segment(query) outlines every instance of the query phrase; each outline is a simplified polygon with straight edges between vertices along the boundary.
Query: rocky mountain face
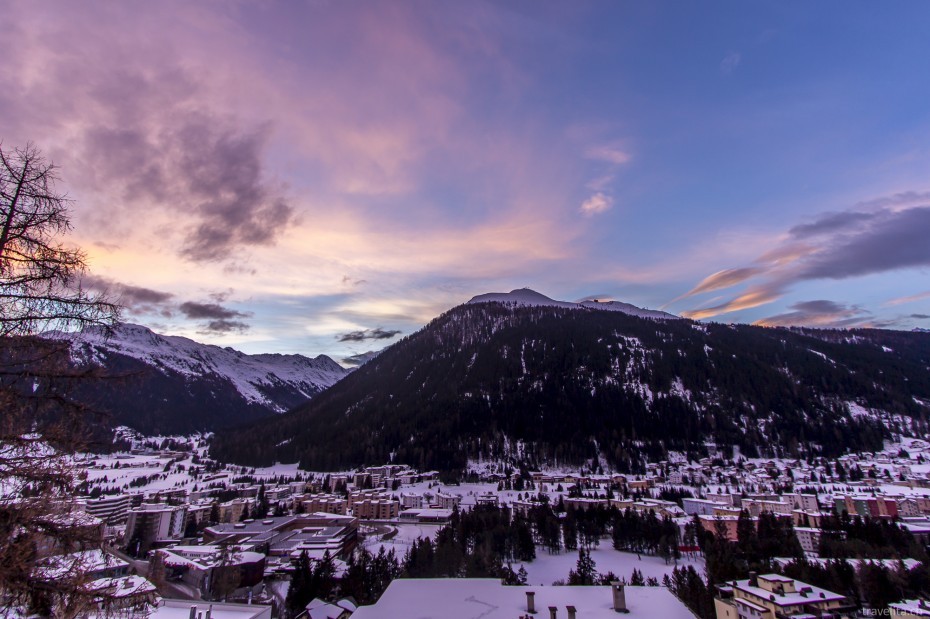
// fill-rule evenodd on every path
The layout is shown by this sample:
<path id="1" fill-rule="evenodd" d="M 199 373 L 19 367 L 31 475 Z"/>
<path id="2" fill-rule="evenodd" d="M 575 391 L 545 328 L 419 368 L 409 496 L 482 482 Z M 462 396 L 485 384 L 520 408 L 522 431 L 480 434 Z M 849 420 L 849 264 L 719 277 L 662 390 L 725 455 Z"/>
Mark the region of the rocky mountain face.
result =
<path id="1" fill-rule="evenodd" d="M 880 448 L 882 439 L 895 432 L 925 432 L 930 411 L 930 334 L 872 330 L 832 331 L 698 323 L 669 315 L 651 316 L 634 311 L 605 311 L 597 305 L 533 303 L 481 296 L 438 317 L 420 331 L 401 340 L 308 403 L 275 419 L 218 434 L 211 450 L 216 458 L 252 465 L 299 461 L 310 469 L 327 470 L 394 460 L 427 469 L 462 470 L 472 458 L 507 458 L 533 465 L 577 464 L 597 457 L 622 470 L 636 470 L 645 455 L 655 461 L 670 451 L 706 454 L 710 445 L 751 455 L 831 454 Z M 519 296 L 539 300 L 531 290 Z"/>
<path id="2" fill-rule="evenodd" d="M 202 344 L 186 338 L 158 335 L 141 325 L 121 324 L 110 335 L 99 329 L 91 329 L 79 334 L 52 333 L 47 339 L 66 347 L 74 368 L 94 368 L 100 376 L 74 383 L 72 397 L 94 411 L 109 425 L 126 425 L 147 434 L 171 434 L 214 430 L 276 415 L 304 403 L 345 376 L 349 372 L 325 355 L 310 358 L 299 355 L 260 354 L 250 355 L 228 348 Z"/>

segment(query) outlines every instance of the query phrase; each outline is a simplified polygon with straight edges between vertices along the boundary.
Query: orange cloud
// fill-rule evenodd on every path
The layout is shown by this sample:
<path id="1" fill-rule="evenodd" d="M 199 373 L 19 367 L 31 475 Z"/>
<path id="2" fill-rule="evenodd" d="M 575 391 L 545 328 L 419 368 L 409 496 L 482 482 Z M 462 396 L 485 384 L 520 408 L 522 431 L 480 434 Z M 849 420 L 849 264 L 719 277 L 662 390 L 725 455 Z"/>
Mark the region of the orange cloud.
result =
<path id="1" fill-rule="evenodd" d="M 782 296 L 780 291 L 764 288 L 758 288 L 746 292 L 728 302 L 713 307 L 682 312 L 682 316 L 690 319 L 699 320 L 716 316 L 736 311 L 757 307 L 774 301 L 778 299 Z"/>

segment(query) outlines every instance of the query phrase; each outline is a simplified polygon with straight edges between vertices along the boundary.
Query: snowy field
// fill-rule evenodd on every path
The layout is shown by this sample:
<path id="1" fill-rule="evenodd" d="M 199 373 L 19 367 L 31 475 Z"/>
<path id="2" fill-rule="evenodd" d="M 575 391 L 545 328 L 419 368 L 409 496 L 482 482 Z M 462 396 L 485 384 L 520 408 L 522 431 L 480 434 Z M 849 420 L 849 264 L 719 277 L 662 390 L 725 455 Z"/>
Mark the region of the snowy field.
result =
<path id="1" fill-rule="evenodd" d="M 629 581 L 634 569 L 639 570 L 645 578 L 654 577 L 661 583 L 665 574 L 671 574 L 676 566 L 674 560 L 667 565 L 665 560 L 657 556 L 638 555 L 634 553 L 617 551 L 612 548 L 609 540 L 602 540 L 601 546 L 592 550 L 590 554 L 596 565 L 596 569 L 600 575 L 612 572 L 617 576 Z M 513 569 L 517 572 L 522 564 L 528 574 L 527 582 L 531 585 L 550 585 L 557 581 L 567 581 L 569 572 L 575 568 L 578 558 L 578 551 L 567 551 L 560 554 L 550 554 L 541 547 L 537 547 L 537 557 L 533 562 L 513 564 Z M 691 564 L 699 574 L 704 575 L 704 558 L 682 557 L 677 564 L 680 568 Z"/>

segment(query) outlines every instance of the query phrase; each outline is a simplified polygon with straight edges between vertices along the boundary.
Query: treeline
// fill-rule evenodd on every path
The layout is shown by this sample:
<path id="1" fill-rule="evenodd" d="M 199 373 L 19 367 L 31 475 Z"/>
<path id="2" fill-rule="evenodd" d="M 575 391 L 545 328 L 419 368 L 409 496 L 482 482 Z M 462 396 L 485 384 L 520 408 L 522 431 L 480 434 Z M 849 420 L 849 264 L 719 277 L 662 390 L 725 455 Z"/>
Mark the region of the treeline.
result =
<path id="1" fill-rule="evenodd" d="M 602 454 L 612 466 L 625 471 L 638 470 L 646 458 L 656 462 L 669 449 L 700 456 L 706 452 L 705 441 L 739 446 L 743 454 L 838 455 L 848 450 L 875 451 L 892 430 L 876 419 L 849 416 L 846 402 L 853 401 L 913 418 L 914 427 L 926 429 L 926 409 L 913 399 L 930 400 L 928 335 L 869 331 L 855 334 L 711 324 L 699 327 L 686 320 L 652 321 L 613 312 L 481 304 L 456 307 L 391 347 L 304 406 L 288 414 L 241 429 L 219 432 L 210 448 L 214 458 L 254 465 L 297 460 L 309 470 L 330 470 L 397 460 L 425 470 L 462 471 L 469 457 L 504 458 L 514 456 L 513 441 L 521 441 L 521 455 L 531 466 L 540 462 L 578 464 Z"/>

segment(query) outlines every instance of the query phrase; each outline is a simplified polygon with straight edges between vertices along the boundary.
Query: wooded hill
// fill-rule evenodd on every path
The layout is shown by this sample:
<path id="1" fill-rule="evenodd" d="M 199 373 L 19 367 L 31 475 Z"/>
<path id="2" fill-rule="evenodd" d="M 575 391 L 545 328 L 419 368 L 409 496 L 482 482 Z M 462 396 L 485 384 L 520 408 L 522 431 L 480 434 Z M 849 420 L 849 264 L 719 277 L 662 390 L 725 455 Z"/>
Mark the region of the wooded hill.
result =
<path id="1" fill-rule="evenodd" d="M 875 330 L 842 331 L 774 328 L 645 319 L 617 312 L 483 303 L 456 307 L 394 345 L 307 404 L 281 416 L 217 434 L 210 451 L 215 458 L 253 466 L 298 461 L 311 470 L 330 470 L 395 461 L 426 469 L 462 470 L 470 458 L 513 458 L 532 464 L 577 464 L 601 456 L 622 470 L 638 470 L 645 454 L 654 461 L 670 450 L 706 453 L 708 441 L 725 450 L 737 445 L 745 455 L 834 455 L 850 450 L 876 450 L 890 433 L 904 429 L 926 433 L 930 399 L 930 334 Z"/>

